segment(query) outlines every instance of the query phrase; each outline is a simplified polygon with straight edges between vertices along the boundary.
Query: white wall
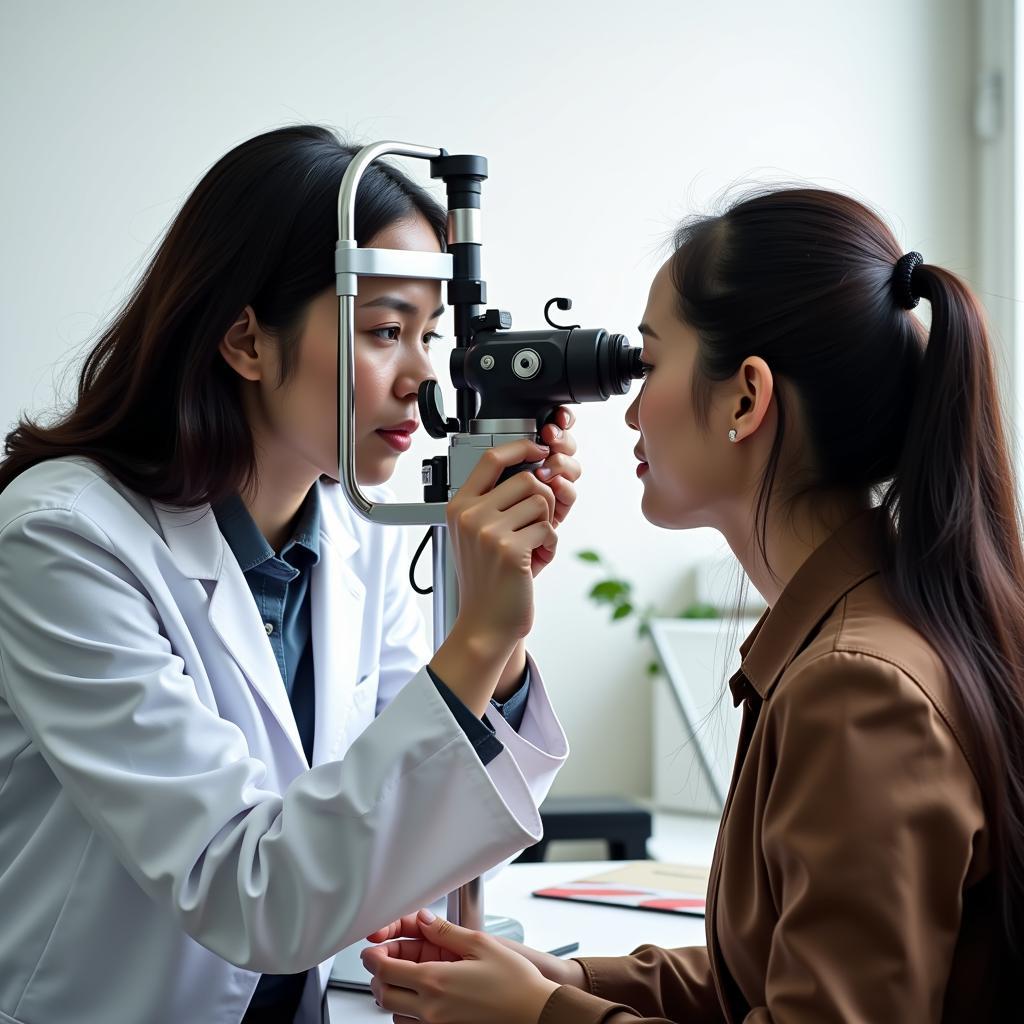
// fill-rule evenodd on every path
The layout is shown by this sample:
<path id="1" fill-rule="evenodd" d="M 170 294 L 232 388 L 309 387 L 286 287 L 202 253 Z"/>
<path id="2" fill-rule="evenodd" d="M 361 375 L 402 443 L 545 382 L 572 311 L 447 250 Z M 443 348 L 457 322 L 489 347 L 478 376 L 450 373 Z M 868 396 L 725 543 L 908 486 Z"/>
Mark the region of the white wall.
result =
<path id="1" fill-rule="evenodd" d="M 156 239 L 205 169 L 233 145 L 267 128 L 300 121 L 332 124 L 359 140 L 394 138 L 487 155 L 492 173 L 485 192 L 485 271 L 492 302 L 512 311 L 518 327 L 539 326 L 545 299 L 569 294 L 581 323 L 635 334 L 662 241 L 677 218 L 736 181 L 796 178 L 855 192 L 890 214 L 905 245 L 970 276 L 973 268 L 970 98 L 973 34 L 970 0 L 745 0 L 612 3 L 574 0 L 505 4 L 393 1 L 389 4 L 231 0 L 150 3 L 7 0 L 0 6 L 0 191 L 4 229 L 0 246 L 0 426 L 51 406 L 54 386 L 127 290 Z M 538 581 L 539 620 L 532 643 L 566 721 L 574 752 L 558 783 L 558 791 L 649 793 L 650 693 L 631 628 L 614 627 L 582 598 L 594 576 L 571 554 L 589 546 L 606 553 L 651 598 L 669 606 L 684 600 L 686 566 L 716 543 L 709 533 L 668 534 L 645 524 L 623 400 L 579 409 L 578 435 L 585 468 L 578 510 L 562 528 L 561 559 Z M 399 469 L 402 494 L 416 500 L 419 458 L 431 446 L 422 442 Z"/>

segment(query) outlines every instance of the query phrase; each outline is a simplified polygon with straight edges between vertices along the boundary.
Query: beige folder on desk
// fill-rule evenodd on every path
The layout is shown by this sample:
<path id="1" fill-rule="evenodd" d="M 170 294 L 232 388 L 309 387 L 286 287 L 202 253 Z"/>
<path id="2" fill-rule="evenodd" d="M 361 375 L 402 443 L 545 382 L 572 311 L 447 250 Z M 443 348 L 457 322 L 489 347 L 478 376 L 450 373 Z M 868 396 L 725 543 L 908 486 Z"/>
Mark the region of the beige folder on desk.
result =
<path id="1" fill-rule="evenodd" d="M 705 867 L 664 863 L 653 861 L 638 861 L 626 864 L 621 867 L 558 886 L 537 890 L 532 894 L 539 897 L 593 903 L 636 909 L 704 916 L 709 869 Z"/>

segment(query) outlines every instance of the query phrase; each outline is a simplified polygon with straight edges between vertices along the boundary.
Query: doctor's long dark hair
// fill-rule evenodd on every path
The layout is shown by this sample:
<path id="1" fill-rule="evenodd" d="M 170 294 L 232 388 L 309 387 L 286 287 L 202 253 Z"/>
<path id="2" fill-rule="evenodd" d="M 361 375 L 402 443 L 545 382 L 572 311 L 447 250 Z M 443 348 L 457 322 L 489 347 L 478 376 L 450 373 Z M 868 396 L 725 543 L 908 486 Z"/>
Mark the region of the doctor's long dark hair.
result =
<path id="1" fill-rule="evenodd" d="M 679 317 L 699 335 L 699 353 L 693 386 L 694 409 L 703 420 L 713 382 L 732 378 L 746 357 L 757 354 L 796 394 L 812 450 L 813 487 L 877 494 L 883 509 L 884 582 L 897 607 L 940 653 L 972 727 L 970 752 L 986 806 L 1008 961 L 1022 967 L 1024 943 L 1024 562 L 1017 497 L 995 380 L 993 356 L 979 304 L 964 283 L 950 272 L 925 262 L 912 273 L 913 295 L 931 303 L 931 330 L 897 300 L 892 272 L 903 251 L 878 215 L 851 198 L 817 189 L 788 189 L 751 194 L 718 216 L 687 221 L 678 231 L 672 267 Z M 787 418 L 797 414 L 776 390 L 778 429 L 762 480 L 755 519 L 763 553 L 767 505 L 784 493 L 780 465 Z"/>
<path id="2" fill-rule="evenodd" d="M 218 352 L 218 344 L 246 304 L 251 305 L 261 326 L 280 340 L 282 384 L 294 366 L 304 313 L 310 301 L 334 282 L 337 195 L 344 172 L 358 148 L 344 144 L 329 130 L 318 126 L 297 126 L 267 132 L 232 149 L 208 171 L 185 202 L 124 307 L 117 313 L 85 360 L 73 408 L 56 423 L 45 427 L 24 417 L 5 440 L 6 459 L 0 465 L 0 492 L 26 468 L 49 458 L 81 454 L 101 464 L 132 489 L 167 504 L 189 506 L 218 501 L 250 484 L 255 472 L 253 445 L 242 405 L 239 378 Z M 361 246 L 391 224 L 419 213 L 425 217 L 445 246 L 447 211 L 398 170 L 376 161 L 362 178 L 356 199 L 355 230 Z"/>

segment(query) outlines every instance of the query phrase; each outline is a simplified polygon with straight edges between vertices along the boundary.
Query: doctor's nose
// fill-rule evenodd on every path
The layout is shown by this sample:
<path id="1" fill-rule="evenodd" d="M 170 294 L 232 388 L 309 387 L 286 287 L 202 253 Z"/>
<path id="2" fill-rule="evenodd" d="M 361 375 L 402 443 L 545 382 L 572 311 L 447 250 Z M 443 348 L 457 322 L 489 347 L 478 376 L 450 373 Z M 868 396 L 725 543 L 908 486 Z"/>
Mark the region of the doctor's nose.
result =
<path id="1" fill-rule="evenodd" d="M 424 381 L 437 379 L 437 375 L 432 362 L 424 349 L 420 357 L 407 360 L 404 364 L 395 382 L 395 394 L 402 398 L 416 397 L 420 386 Z"/>

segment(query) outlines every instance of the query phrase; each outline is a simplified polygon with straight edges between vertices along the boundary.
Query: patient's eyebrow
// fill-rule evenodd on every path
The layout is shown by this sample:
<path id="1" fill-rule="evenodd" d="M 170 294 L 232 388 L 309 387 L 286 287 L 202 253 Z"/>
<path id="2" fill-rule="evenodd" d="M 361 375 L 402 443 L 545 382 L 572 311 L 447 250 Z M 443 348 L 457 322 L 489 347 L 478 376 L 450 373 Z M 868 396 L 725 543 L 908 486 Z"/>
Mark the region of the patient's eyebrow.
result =
<path id="1" fill-rule="evenodd" d="M 361 304 L 360 308 L 380 307 L 390 309 L 407 316 L 417 316 L 420 312 L 419 307 L 397 296 L 385 295 Z M 446 307 L 442 304 L 431 314 L 430 319 L 436 319 L 442 316 Z"/>
<path id="2" fill-rule="evenodd" d="M 638 327 L 639 334 L 647 338 L 650 338 L 654 340 L 660 340 L 658 336 L 650 326 L 650 325 L 643 321 Z"/>

